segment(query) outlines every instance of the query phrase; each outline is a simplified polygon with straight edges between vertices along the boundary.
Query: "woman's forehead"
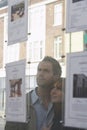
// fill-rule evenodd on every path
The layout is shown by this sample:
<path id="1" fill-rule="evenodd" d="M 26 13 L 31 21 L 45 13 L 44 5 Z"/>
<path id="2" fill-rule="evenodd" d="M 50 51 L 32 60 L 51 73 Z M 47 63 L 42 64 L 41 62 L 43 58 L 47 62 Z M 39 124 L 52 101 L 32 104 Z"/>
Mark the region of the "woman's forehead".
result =
<path id="1" fill-rule="evenodd" d="M 57 88 L 62 88 L 62 80 L 60 80 L 58 81 L 53 85 Z"/>

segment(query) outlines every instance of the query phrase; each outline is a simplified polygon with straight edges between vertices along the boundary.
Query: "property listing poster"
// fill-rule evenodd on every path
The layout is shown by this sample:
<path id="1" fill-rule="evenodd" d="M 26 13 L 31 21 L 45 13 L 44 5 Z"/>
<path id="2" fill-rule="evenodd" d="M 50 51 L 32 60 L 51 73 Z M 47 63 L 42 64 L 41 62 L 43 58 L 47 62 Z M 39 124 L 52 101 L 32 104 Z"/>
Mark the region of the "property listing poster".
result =
<path id="1" fill-rule="evenodd" d="M 6 64 L 6 119 L 7 121 L 20 122 L 26 122 L 26 99 L 25 84 L 25 60 L 21 60 L 21 61 L 14 62 Z"/>
<path id="2" fill-rule="evenodd" d="M 66 3 L 67 8 L 66 9 L 66 32 L 71 32 L 80 31 L 87 30 L 87 0 L 67 0 Z"/>
<path id="3" fill-rule="evenodd" d="M 67 54 L 67 73 L 66 78 L 65 95 L 65 108 L 64 125 L 67 126 L 81 128 L 87 128 L 87 51 L 83 52 L 79 52 Z"/>
<path id="4" fill-rule="evenodd" d="M 28 4 L 27 0 L 9 0 L 8 3 L 8 45 L 16 43 L 25 41 L 26 39 L 27 41 L 28 26 Z"/>

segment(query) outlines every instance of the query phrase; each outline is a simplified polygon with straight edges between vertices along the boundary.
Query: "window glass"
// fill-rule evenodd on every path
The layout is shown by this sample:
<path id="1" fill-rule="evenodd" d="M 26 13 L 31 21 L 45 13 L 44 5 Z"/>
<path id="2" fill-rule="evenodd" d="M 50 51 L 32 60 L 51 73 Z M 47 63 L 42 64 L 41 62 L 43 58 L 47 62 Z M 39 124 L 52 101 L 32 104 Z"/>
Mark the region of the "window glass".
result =
<path id="1" fill-rule="evenodd" d="M 44 42 L 42 41 L 37 41 L 33 42 L 27 43 L 27 58 L 28 62 L 29 60 L 33 62 L 34 61 L 39 61 L 41 58 L 42 60 L 42 58 L 44 55 Z"/>
<path id="2" fill-rule="evenodd" d="M 62 23 L 62 3 L 60 4 L 58 4 L 54 6 L 54 25 L 61 25 Z"/>
<path id="3" fill-rule="evenodd" d="M 33 89 L 37 86 L 36 83 L 36 76 L 34 75 L 30 76 L 26 76 L 26 91 L 32 90 Z"/>
<path id="4" fill-rule="evenodd" d="M 0 89 L 3 88 L 5 88 L 5 78 L 4 77 L 0 77 Z"/>
<path id="5" fill-rule="evenodd" d="M 28 31 L 29 31 L 31 35 L 29 35 L 26 48 L 27 50 L 27 55 L 26 53 L 27 57 L 26 55 L 28 62 L 29 60 L 33 62 L 34 60 L 35 62 L 41 60 L 44 55 L 45 46 L 44 48 L 45 44 L 45 21 L 46 23 L 45 18 L 45 5 L 42 5 L 37 7 L 32 7 L 29 11 L 29 19 L 30 17 L 29 22 Z"/>
<path id="6" fill-rule="evenodd" d="M 62 53 L 62 36 L 57 36 L 59 37 L 55 37 L 54 40 L 54 57 L 57 59 L 61 57 Z"/>

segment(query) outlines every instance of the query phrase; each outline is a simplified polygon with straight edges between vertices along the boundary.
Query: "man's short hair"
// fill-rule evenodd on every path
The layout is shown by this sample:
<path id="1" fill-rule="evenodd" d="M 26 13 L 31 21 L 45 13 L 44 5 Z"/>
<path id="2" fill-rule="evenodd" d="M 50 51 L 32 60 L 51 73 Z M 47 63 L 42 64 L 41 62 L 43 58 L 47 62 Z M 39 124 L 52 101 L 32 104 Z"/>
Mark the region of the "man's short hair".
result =
<path id="1" fill-rule="evenodd" d="M 59 76 L 60 77 L 62 72 L 61 67 L 58 61 L 52 57 L 50 56 L 45 56 L 42 61 L 43 62 L 50 62 L 52 65 L 54 74 Z"/>

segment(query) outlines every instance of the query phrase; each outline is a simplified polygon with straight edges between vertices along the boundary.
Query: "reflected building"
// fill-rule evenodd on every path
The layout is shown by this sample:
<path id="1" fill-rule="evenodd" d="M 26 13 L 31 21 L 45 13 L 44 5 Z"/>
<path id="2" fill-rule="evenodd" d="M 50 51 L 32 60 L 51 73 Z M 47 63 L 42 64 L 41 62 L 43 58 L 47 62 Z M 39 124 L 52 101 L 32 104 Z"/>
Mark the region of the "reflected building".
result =
<path id="1" fill-rule="evenodd" d="M 78 98 L 85 98 L 86 97 L 87 99 L 87 76 L 86 76 L 83 74 L 74 74 L 73 77 L 73 97 Z"/>

